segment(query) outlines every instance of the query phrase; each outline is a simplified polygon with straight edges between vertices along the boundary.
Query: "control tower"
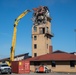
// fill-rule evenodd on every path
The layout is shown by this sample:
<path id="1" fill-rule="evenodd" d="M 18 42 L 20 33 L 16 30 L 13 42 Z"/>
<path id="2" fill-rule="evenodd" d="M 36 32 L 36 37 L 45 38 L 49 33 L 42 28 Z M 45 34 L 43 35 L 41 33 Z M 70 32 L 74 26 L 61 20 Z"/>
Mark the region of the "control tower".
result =
<path id="1" fill-rule="evenodd" d="M 50 49 L 50 47 L 52 47 L 51 43 L 51 39 L 53 36 L 51 30 L 51 18 L 49 14 L 50 14 L 48 7 L 44 6 L 39 6 L 41 7 L 35 8 L 32 10 L 34 11 L 32 21 L 33 21 L 32 32 L 32 57 L 34 57 L 46 54 L 51 52 Z"/>

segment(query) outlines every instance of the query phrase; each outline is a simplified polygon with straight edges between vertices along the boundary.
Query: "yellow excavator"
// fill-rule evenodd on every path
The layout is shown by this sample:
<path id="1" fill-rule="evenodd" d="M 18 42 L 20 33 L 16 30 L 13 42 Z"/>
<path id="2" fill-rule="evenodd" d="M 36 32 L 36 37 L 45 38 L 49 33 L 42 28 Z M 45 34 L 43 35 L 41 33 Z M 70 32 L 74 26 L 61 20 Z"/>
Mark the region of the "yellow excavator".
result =
<path id="1" fill-rule="evenodd" d="M 10 55 L 10 60 L 5 62 L 10 66 L 11 66 L 11 62 L 14 61 L 15 48 L 16 43 L 16 39 L 17 27 L 19 22 L 26 14 L 30 12 L 30 10 L 26 10 L 16 18 L 14 24 L 14 29 L 13 34 L 12 43 Z"/>

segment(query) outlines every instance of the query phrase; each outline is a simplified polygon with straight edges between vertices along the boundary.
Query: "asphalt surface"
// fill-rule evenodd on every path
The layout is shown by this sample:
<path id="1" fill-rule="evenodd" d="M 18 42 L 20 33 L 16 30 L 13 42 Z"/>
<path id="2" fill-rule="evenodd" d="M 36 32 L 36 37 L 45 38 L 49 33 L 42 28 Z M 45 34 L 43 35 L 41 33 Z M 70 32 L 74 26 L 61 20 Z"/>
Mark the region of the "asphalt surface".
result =
<path id="1" fill-rule="evenodd" d="M 8 74 L 0 74 L 1 75 L 76 75 L 76 73 L 34 73 L 32 72 L 28 74 L 14 74 L 16 73 Z"/>

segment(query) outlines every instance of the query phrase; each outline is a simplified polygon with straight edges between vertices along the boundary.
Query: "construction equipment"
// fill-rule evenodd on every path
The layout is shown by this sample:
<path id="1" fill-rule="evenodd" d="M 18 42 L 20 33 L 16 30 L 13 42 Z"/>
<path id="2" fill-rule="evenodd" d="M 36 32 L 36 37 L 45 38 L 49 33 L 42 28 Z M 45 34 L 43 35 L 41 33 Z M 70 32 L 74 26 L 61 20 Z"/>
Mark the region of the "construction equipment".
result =
<path id="1" fill-rule="evenodd" d="M 15 51 L 16 39 L 17 27 L 20 20 L 29 12 L 30 12 L 30 10 L 26 10 L 16 18 L 14 24 L 14 29 L 13 34 L 12 43 L 10 55 L 10 59 L 9 62 L 5 62 L 10 66 L 11 66 L 11 61 L 14 61 L 14 55 Z"/>
<path id="2" fill-rule="evenodd" d="M 37 73 L 42 72 L 43 73 L 47 73 L 51 72 L 51 68 L 50 70 L 47 66 L 43 65 L 38 66 L 40 67 L 35 68 L 35 72 Z"/>

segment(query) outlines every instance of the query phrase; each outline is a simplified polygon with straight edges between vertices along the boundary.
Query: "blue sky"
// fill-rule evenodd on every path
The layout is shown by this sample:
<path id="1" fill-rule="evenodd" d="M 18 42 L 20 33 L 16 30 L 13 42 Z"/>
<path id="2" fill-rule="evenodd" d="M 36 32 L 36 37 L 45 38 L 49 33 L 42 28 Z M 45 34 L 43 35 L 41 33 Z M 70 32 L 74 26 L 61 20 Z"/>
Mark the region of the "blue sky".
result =
<path id="1" fill-rule="evenodd" d="M 38 7 L 42 5 L 43 6 L 48 6 L 48 7 L 50 11 L 50 15 L 52 19 L 51 23 L 52 25 L 52 31 L 54 34 L 54 38 L 53 36 L 52 41 L 53 51 L 57 50 L 61 50 L 67 52 L 75 52 L 76 50 L 76 38 L 75 34 L 74 29 L 76 29 L 76 0 L 0 0 L 0 58 L 2 58 L 9 57 L 10 55 L 10 50 L 12 42 L 13 28 L 13 26 L 15 18 L 17 18 L 23 11 L 28 9 L 32 10 L 33 8 Z M 33 24 L 31 19 L 32 17 L 33 12 L 29 12 L 31 13 L 28 13 L 25 17 L 21 19 L 18 25 L 17 30 L 17 38 L 16 42 L 15 55 L 26 53 L 29 53 L 29 55 L 32 55 L 31 50 L 32 52 L 32 41 L 31 37 L 32 31 L 31 33 L 32 29 L 32 24 Z"/>

